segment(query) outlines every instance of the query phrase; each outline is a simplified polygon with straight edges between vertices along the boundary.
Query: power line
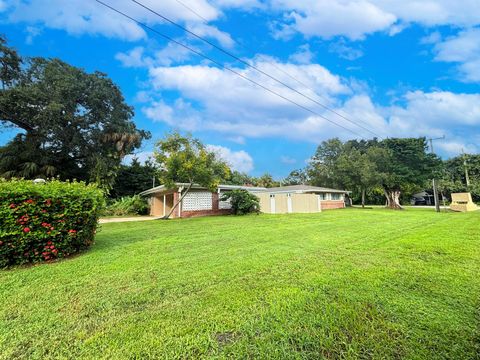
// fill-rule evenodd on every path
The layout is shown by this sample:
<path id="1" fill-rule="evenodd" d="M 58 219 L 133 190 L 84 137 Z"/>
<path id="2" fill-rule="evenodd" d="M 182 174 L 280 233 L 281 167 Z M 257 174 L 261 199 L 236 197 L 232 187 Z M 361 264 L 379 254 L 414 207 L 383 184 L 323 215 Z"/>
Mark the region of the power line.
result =
<path id="1" fill-rule="evenodd" d="M 202 19 L 205 24 L 209 23 L 208 22 L 208 20 L 193 9 L 181 1 L 179 0 L 174 0 L 178 3 L 191 12 L 201 19 Z"/>
<path id="2" fill-rule="evenodd" d="M 184 31 L 188 33 L 198 39 L 206 43 L 228 56 L 238 61 L 264 75 L 285 87 L 320 106 L 325 109 L 332 112 L 358 127 L 372 134 L 377 137 L 381 137 L 379 135 L 367 128 L 351 120 L 325 105 L 319 102 L 313 98 L 297 90 L 283 81 L 271 75 L 228 51 L 217 45 L 205 38 L 188 29 L 156 11 L 136 0 L 130 0 L 133 2 L 166 21 Z"/>
<path id="3" fill-rule="evenodd" d="M 328 98 L 317 93 L 315 89 L 305 83 L 281 68 L 274 63 L 270 62 L 269 64 L 278 71 L 282 73 L 288 77 L 312 92 L 319 98 L 329 101 Z M 175 1 L 198 17 L 198 18 L 202 20 L 203 24 L 208 26 L 208 20 L 192 8 L 184 3 L 184 2 L 179 0 L 175 0 Z M 351 115 L 342 115 L 339 111 L 326 107 L 329 111 L 346 120 L 351 121 L 347 116 Z M 253 52 L 246 46 L 241 44 L 232 37 L 232 41 L 239 46 L 242 47 L 251 53 Z M 366 122 L 359 119 L 355 119 L 359 122 L 367 126 L 370 126 Z M 375 133 L 368 131 L 381 139 L 383 138 Z M 346 111 L 341 111 L 344 113 Z"/>
<path id="4" fill-rule="evenodd" d="M 100 0 L 95 0 L 96 2 L 125 17 L 154 33 L 204 58 L 216 65 L 231 72 L 244 79 L 277 96 L 319 117 L 361 138 L 364 136 L 334 121 L 329 119 L 317 112 L 288 98 L 269 88 L 231 68 L 222 64 L 199 51 L 196 50 L 156 30 L 144 23 L 117 9 L 107 4 Z"/>

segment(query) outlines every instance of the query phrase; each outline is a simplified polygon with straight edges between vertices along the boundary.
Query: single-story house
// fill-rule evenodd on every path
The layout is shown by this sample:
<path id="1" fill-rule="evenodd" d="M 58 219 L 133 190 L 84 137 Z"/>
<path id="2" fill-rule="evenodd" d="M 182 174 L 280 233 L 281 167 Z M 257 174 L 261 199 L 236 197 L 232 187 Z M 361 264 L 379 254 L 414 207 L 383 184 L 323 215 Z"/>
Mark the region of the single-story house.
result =
<path id="1" fill-rule="evenodd" d="M 194 185 L 184 197 L 171 216 L 173 218 L 185 218 L 198 216 L 219 215 L 227 214 L 231 213 L 231 206 L 229 202 L 225 202 L 220 200 L 224 193 L 230 191 L 237 189 L 247 190 L 253 193 L 262 192 L 267 188 L 230 185 L 219 185 L 216 192 L 211 192 L 207 189 L 198 185 Z M 150 215 L 160 217 L 167 215 L 180 198 L 189 185 L 185 183 L 177 183 L 174 188 L 167 188 L 163 185 L 152 188 L 139 194 L 142 196 L 149 196 L 150 210 Z"/>
<path id="2" fill-rule="evenodd" d="M 260 198 L 260 212 L 278 214 L 283 213 L 308 212 L 319 212 L 326 209 L 336 209 L 345 207 L 345 196 L 349 193 L 348 191 L 303 185 L 297 185 L 274 188 L 228 185 L 219 185 L 216 192 L 212 192 L 200 186 L 194 185 L 184 197 L 181 202 L 172 214 L 172 218 L 185 218 L 199 216 L 231 214 L 231 206 L 229 202 L 220 200 L 224 193 L 237 189 L 247 190 Z M 167 188 L 163 185 L 144 191 L 140 195 L 149 196 L 150 208 L 150 215 L 159 217 L 167 215 L 187 188 L 188 184 L 178 182 L 174 188 Z"/>

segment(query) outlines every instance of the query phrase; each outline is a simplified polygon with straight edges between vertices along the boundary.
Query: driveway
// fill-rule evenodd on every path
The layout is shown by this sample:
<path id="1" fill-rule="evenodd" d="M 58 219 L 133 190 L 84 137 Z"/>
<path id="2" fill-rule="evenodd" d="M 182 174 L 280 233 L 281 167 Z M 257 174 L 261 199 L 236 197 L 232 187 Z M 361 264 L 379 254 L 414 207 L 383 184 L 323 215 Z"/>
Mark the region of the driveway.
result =
<path id="1" fill-rule="evenodd" d="M 157 217 L 149 216 L 136 216 L 134 217 L 118 217 L 104 218 L 100 218 L 99 221 L 100 224 L 111 223 L 125 222 L 144 221 L 155 220 L 156 218 Z"/>

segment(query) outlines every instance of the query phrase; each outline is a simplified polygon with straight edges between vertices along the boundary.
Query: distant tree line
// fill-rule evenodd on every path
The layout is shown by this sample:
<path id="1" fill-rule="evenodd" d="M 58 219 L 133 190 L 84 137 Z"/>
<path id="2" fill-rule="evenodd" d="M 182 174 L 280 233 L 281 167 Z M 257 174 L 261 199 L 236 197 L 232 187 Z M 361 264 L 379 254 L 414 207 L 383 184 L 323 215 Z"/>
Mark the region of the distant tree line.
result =
<path id="1" fill-rule="evenodd" d="M 440 197 L 448 198 L 452 192 L 471 192 L 475 201 L 480 201 L 480 155 L 463 155 L 444 161 L 438 157 L 429 153 L 426 138 L 387 139 L 380 141 L 376 139 L 359 141 L 353 140 L 343 142 L 335 138 L 323 142 L 319 145 L 308 166 L 303 169 L 294 170 L 281 183 L 285 185 L 294 184 L 306 184 L 351 190 L 353 202 L 363 204 L 386 204 L 393 208 L 399 208 L 401 203 L 408 203 L 413 194 L 425 190 L 431 190 L 434 176 L 438 181 Z"/>

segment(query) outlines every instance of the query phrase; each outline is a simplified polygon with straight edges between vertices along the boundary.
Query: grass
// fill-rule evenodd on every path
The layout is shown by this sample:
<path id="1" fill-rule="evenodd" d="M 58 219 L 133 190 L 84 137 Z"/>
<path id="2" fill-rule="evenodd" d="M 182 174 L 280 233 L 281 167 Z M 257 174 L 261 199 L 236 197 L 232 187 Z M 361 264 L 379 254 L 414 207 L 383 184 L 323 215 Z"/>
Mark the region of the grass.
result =
<path id="1" fill-rule="evenodd" d="M 312 214 L 218 217 L 181 220 L 105 224 L 99 232 L 95 246 L 88 252 L 71 259 L 33 267 L 0 271 L 0 359 L 96 358 L 124 359 L 157 358 L 200 358 L 359 359 L 478 359 L 480 355 L 480 213 L 437 213 L 423 209 L 411 209 L 401 212 L 373 209 L 364 210 L 349 209 Z"/>

